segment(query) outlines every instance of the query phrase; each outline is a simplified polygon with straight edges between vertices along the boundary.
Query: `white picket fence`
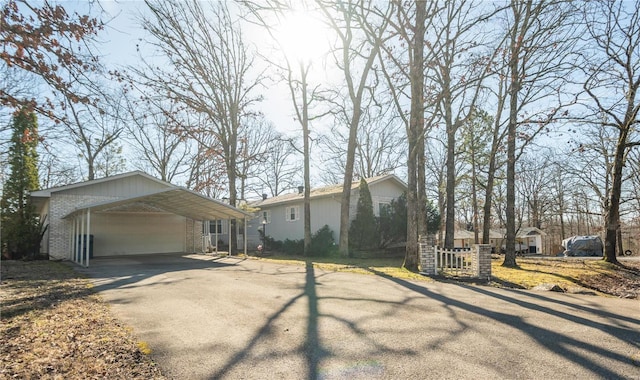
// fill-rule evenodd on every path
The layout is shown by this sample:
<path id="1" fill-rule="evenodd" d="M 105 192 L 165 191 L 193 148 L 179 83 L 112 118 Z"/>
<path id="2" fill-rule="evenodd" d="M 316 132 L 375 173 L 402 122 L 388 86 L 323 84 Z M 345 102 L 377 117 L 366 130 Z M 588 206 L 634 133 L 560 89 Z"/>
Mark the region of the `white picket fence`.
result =
<path id="1" fill-rule="evenodd" d="M 444 249 L 445 248 L 436 247 L 437 270 L 439 274 L 444 274 L 456 276 L 477 276 L 477 266 L 478 256 L 475 250 L 468 248 Z"/>
<path id="2" fill-rule="evenodd" d="M 485 244 L 477 244 L 470 248 L 445 249 L 434 245 L 435 236 L 431 235 L 421 236 L 419 242 L 421 274 L 432 276 L 442 275 L 460 277 L 471 277 L 486 280 L 490 280 L 491 276 L 491 245 Z"/>

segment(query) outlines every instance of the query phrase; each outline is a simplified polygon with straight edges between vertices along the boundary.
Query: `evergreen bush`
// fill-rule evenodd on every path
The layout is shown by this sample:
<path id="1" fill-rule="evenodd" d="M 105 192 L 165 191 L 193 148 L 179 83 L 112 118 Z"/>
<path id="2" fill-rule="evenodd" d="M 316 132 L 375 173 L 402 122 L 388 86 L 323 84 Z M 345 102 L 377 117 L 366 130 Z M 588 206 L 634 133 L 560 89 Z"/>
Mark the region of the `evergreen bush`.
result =
<path id="1" fill-rule="evenodd" d="M 39 190 L 39 183 L 37 167 L 38 156 L 36 149 L 39 140 L 37 126 L 37 119 L 34 113 L 26 108 L 22 108 L 13 115 L 12 134 L 8 157 L 10 173 L 3 190 L 3 196 L 0 203 L 2 222 L 2 245 L 0 249 L 5 257 L 16 259 L 34 259 L 38 257 L 41 240 L 45 230 L 44 222 L 40 221 L 31 200 L 30 191 Z"/>
<path id="2" fill-rule="evenodd" d="M 359 185 L 359 198 L 357 204 L 356 215 L 350 226 L 349 233 L 349 243 L 352 248 L 358 250 L 363 250 L 377 247 L 379 242 L 376 219 L 373 210 L 372 198 L 366 181 L 362 178 Z"/>

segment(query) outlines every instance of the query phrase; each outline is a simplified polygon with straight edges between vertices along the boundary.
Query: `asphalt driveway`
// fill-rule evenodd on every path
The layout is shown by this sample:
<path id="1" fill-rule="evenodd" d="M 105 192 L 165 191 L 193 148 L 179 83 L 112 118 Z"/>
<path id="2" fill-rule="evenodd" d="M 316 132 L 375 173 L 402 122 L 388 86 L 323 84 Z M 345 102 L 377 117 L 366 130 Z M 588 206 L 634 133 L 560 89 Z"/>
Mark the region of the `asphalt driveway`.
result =
<path id="1" fill-rule="evenodd" d="M 322 271 L 311 266 L 281 265 L 248 259 L 222 258 L 200 255 L 162 255 L 95 259 L 89 269 L 77 269 L 92 276 L 96 288 L 112 306 L 115 314 L 152 348 L 153 356 L 168 376 L 178 379 L 486 379 L 640 379 L 640 301 L 581 295 L 496 289 L 491 287 L 401 280 L 381 276 Z"/>

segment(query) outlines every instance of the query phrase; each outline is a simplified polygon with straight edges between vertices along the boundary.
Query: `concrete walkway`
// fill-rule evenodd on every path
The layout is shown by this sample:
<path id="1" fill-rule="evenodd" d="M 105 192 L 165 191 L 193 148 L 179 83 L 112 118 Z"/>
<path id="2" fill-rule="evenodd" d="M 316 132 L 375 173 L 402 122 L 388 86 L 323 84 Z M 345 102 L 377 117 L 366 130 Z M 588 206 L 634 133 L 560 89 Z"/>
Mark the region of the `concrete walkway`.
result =
<path id="1" fill-rule="evenodd" d="M 153 357 L 169 377 L 180 379 L 598 379 L 640 379 L 640 301 L 592 296 L 496 289 L 489 287 L 430 282 L 415 282 L 370 275 L 321 271 L 310 266 L 282 265 L 247 259 L 165 255 L 96 259 L 88 269 L 79 269 L 92 277 L 97 290 L 113 307 L 115 314 L 151 347 Z"/>

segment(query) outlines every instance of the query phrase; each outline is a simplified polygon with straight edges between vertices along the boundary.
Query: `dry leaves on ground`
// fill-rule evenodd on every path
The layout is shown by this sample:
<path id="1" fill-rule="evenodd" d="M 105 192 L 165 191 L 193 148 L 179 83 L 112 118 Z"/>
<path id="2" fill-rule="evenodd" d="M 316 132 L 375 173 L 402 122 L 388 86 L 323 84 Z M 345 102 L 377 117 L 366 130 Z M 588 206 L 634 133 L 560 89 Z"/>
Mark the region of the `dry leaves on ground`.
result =
<path id="1" fill-rule="evenodd" d="M 111 315 L 108 306 L 91 291 L 90 283 L 64 264 L 47 261 L 22 262 L 18 261 L 3 261 L 0 294 L 2 308 L 0 312 L 0 378 L 48 379 L 101 378 L 140 379 L 164 379 L 159 369 L 140 349 L 144 344 L 136 343 L 129 330 Z"/>
<path id="2" fill-rule="evenodd" d="M 608 269 L 599 271 L 599 273 L 588 275 L 584 275 L 579 277 L 580 282 L 587 287 L 608 294 L 623 298 L 628 298 L 635 299 L 640 298 L 640 263 L 636 262 L 624 262 L 622 266 L 618 266 L 608 265 Z"/>

